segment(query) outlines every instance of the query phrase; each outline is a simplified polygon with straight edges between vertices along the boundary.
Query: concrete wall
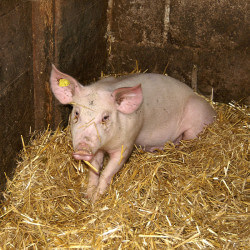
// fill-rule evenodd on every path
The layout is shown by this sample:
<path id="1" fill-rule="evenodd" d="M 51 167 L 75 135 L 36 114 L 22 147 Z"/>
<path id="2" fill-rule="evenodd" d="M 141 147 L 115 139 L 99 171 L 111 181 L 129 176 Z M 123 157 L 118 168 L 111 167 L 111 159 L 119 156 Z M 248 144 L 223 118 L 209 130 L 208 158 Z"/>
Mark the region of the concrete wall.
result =
<path id="1" fill-rule="evenodd" d="M 166 69 L 166 73 L 190 85 L 197 80 L 198 89 L 204 94 L 210 94 L 213 87 L 215 100 L 227 103 L 233 99 L 239 101 L 245 98 L 245 103 L 250 101 L 246 99 L 250 96 L 249 79 L 249 49 L 250 37 L 249 8 L 246 0 L 223 1 L 205 0 L 161 0 L 157 1 L 139 0 L 130 1 L 124 0 L 109 0 L 108 18 L 109 52 L 109 70 L 119 72 L 131 72 L 135 66 L 135 61 L 138 60 L 141 69 L 161 73 Z"/>

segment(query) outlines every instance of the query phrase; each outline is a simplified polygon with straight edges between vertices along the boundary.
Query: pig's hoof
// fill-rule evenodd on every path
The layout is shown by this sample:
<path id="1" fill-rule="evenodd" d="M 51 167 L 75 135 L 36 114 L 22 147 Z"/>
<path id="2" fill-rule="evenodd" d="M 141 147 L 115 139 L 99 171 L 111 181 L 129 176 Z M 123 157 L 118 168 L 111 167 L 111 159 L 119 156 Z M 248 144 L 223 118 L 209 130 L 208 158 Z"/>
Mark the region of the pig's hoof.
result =
<path id="1" fill-rule="evenodd" d="M 94 203 L 100 198 L 100 194 L 97 192 L 95 193 L 94 193 L 90 199 L 92 203 Z"/>
<path id="2" fill-rule="evenodd" d="M 91 200 L 93 196 L 96 192 L 97 186 L 93 185 L 91 186 L 90 186 L 87 188 L 86 197 Z"/>
<path id="3" fill-rule="evenodd" d="M 92 203 L 94 203 L 99 199 L 100 195 L 96 192 L 88 192 L 85 194 L 85 198 L 87 199 Z"/>

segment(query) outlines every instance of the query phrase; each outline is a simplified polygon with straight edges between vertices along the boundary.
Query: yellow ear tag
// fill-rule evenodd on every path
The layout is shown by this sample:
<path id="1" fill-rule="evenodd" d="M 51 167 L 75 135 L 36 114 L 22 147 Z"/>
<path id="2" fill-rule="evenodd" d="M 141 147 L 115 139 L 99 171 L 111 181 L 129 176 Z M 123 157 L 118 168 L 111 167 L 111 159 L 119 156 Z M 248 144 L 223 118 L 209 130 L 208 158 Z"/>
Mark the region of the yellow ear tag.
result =
<path id="1" fill-rule="evenodd" d="M 60 79 L 59 81 L 59 85 L 60 87 L 64 87 L 70 85 L 70 81 L 66 79 Z"/>

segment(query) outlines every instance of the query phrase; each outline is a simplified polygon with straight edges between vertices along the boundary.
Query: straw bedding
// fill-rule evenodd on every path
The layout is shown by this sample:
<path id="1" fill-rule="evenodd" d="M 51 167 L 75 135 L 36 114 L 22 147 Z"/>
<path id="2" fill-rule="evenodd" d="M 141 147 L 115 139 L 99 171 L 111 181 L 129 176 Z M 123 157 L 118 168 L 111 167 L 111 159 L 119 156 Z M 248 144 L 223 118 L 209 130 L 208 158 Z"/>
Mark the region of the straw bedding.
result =
<path id="1" fill-rule="evenodd" d="M 0 249 L 7 249 L 75 248 L 82 249 L 88 248 L 93 249 L 202 249 L 206 248 L 227 249 L 246 249 L 250 246 L 249 237 L 249 215 L 248 211 L 249 201 L 249 162 L 248 153 L 249 141 L 248 128 L 249 124 L 248 109 L 234 104 L 214 104 L 218 116 L 216 122 L 200 134 L 199 138 L 191 141 L 184 141 L 177 147 L 171 144 L 166 144 L 164 150 L 153 153 L 147 153 L 138 148 L 134 150 L 132 155 L 127 163 L 115 177 L 107 193 L 93 205 L 83 196 L 86 190 L 88 167 L 82 162 L 77 161 L 72 158 L 72 149 L 69 129 L 52 131 L 50 129 L 33 135 L 30 143 L 23 148 L 13 179 L 8 181 L 6 190 L 4 194 L 5 199 L 1 206 L 0 225 Z"/>

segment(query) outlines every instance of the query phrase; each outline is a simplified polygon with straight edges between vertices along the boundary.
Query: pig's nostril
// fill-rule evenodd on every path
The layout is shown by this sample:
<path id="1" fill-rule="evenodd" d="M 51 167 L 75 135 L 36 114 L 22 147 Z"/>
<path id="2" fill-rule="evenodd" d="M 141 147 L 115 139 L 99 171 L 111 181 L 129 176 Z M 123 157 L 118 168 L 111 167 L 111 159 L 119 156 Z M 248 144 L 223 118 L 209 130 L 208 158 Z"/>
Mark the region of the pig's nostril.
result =
<path id="1" fill-rule="evenodd" d="M 93 152 L 87 149 L 82 149 L 78 151 L 82 153 L 80 154 L 90 155 L 94 154 L 92 153 Z"/>
<path id="2" fill-rule="evenodd" d="M 74 158 L 78 160 L 92 161 L 90 160 L 93 158 L 93 154 L 92 151 L 91 151 L 87 149 L 82 149 L 75 151 L 73 154 Z"/>
<path id="3" fill-rule="evenodd" d="M 93 153 L 90 149 L 85 147 L 81 145 L 79 145 L 76 149 L 74 153 L 76 154 L 87 155 L 93 155 Z"/>

